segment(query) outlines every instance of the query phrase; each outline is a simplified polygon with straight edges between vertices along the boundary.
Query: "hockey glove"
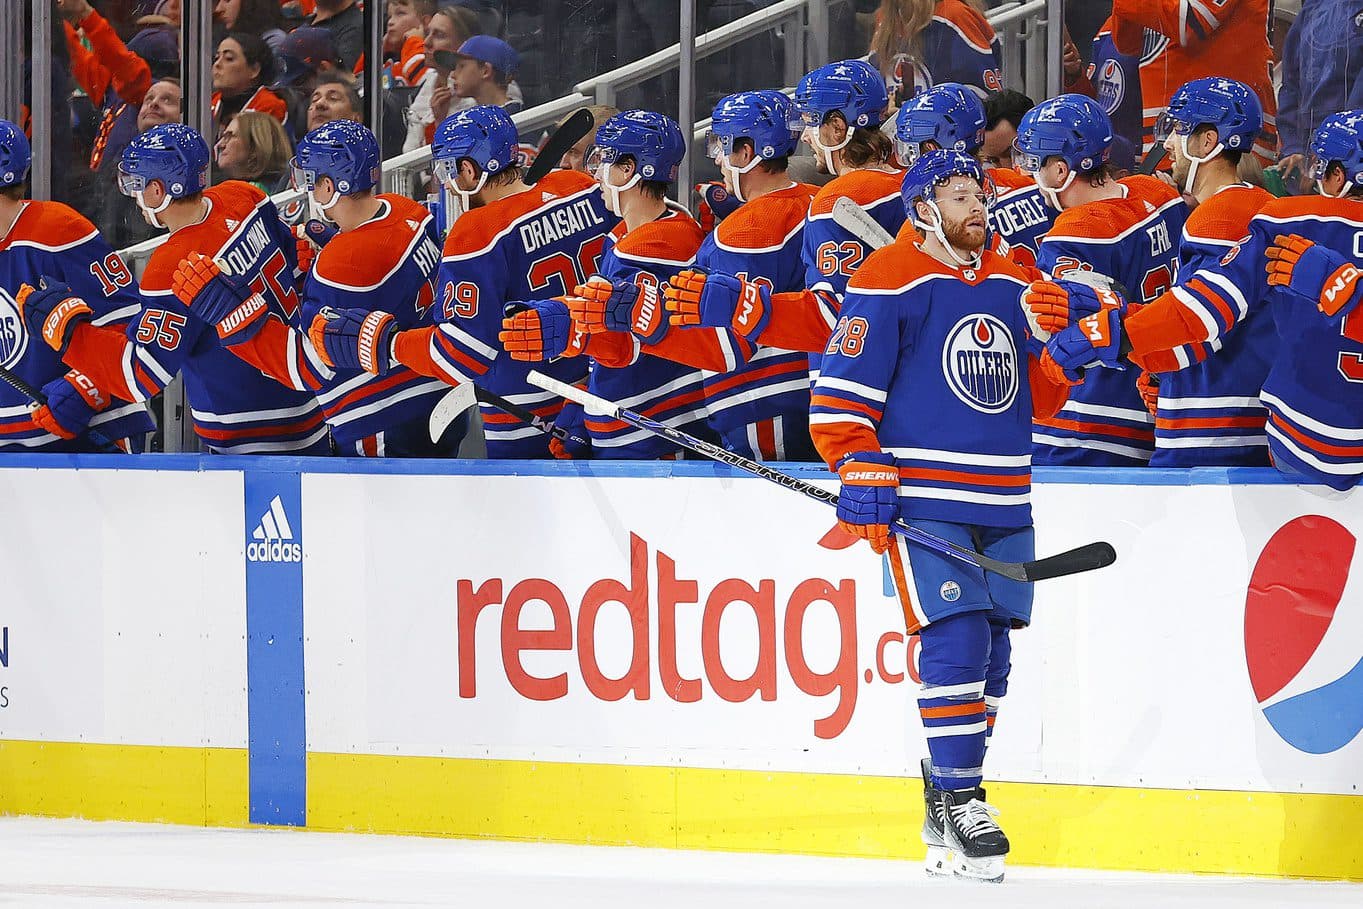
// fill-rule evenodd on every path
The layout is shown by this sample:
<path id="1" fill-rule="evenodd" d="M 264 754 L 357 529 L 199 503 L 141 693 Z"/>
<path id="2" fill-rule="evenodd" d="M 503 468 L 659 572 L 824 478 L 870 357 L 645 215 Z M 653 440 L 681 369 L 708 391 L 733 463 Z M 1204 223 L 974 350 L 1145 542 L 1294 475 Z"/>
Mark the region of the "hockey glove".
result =
<path id="1" fill-rule="evenodd" d="M 391 354 L 394 337 L 397 333 L 397 320 L 391 313 L 354 308 L 341 310 L 325 306 L 313 319 L 308 329 L 308 336 L 314 348 L 327 365 L 341 369 L 362 370 L 374 375 L 386 375 L 396 366 Z"/>
<path id="2" fill-rule="evenodd" d="M 1127 367 L 1121 358 L 1121 338 L 1122 328 L 1120 312 L 1115 308 L 1109 308 L 1083 318 L 1052 337 L 1046 346 L 1046 352 L 1072 383 L 1080 380 L 1080 370 L 1095 366 L 1123 370 Z"/>
<path id="3" fill-rule="evenodd" d="M 664 302 L 673 325 L 730 328 L 750 341 L 756 341 L 771 318 L 771 291 L 764 285 L 721 273 L 707 273 L 693 269 L 686 269 L 677 274 L 664 288 Z"/>
<path id="4" fill-rule="evenodd" d="M 654 344 L 661 340 L 669 326 L 658 288 L 653 285 L 642 287 L 633 281 L 613 280 L 594 274 L 585 284 L 578 285 L 567 302 L 573 318 L 590 333 L 605 331 L 623 331 L 632 333 L 645 343 Z"/>
<path id="5" fill-rule="evenodd" d="M 1043 341 L 1064 330 L 1076 321 L 1105 307 L 1121 306 L 1123 301 L 1114 291 L 1097 289 L 1085 283 L 1069 280 L 1032 282 L 1023 292 L 1022 304 L 1033 334 Z"/>
<path id="6" fill-rule="evenodd" d="M 553 421 L 553 426 L 566 430 L 571 438 L 564 440 L 552 435 L 548 443 L 551 454 L 557 459 L 586 459 L 591 457 L 590 438 L 585 426 L 585 411 L 579 403 L 568 401 Z M 584 444 L 576 440 L 585 440 L 588 444 Z"/>
<path id="7" fill-rule="evenodd" d="M 1345 316 L 1358 305 L 1363 272 L 1347 257 L 1297 235 L 1278 235 L 1266 250 L 1268 283 L 1288 290 L 1315 303 L 1328 317 Z"/>
<path id="8" fill-rule="evenodd" d="M 335 227 L 321 220 L 312 219 L 303 224 L 296 225 L 292 229 L 294 235 L 299 274 L 307 275 L 318 253 L 338 232 Z"/>
<path id="9" fill-rule="evenodd" d="M 215 260 L 195 252 L 177 266 L 172 278 L 172 293 L 198 317 L 214 326 L 223 345 L 228 347 L 248 341 L 256 335 L 269 316 L 268 305 L 263 297 L 253 292 L 245 282 L 224 272 Z"/>
<path id="10" fill-rule="evenodd" d="M 32 421 L 42 429 L 62 439 L 68 440 L 76 438 L 84 432 L 95 415 L 107 408 L 110 402 L 88 377 L 76 370 L 70 370 L 66 375 L 54 380 L 42 388 L 48 403 L 38 406 L 32 413 Z"/>
<path id="11" fill-rule="evenodd" d="M 92 308 L 65 283 L 44 278 L 39 289 L 25 283 L 20 287 L 17 297 L 23 318 L 30 334 L 42 337 L 46 344 L 60 355 L 64 354 L 77 325 L 91 320 L 94 314 Z"/>
<path id="12" fill-rule="evenodd" d="M 1158 375 L 1150 372 L 1143 372 L 1137 377 L 1136 387 L 1146 408 L 1152 416 L 1157 414 L 1160 381 Z"/>
<path id="13" fill-rule="evenodd" d="M 718 222 L 738 208 L 742 203 L 729 191 L 721 180 L 697 184 L 694 189 L 699 199 L 699 213 L 698 220 L 703 231 L 707 233 L 713 231 Z"/>
<path id="14" fill-rule="evenodd" d="M 884 553 L 890 546 L 890 524 L 897 518 L 899 509 L 899 475 L 894 456 L 883 452 L 870 451 L 847 454 L 836 465 L 842 482 L 837 508 L 838 523 L 846 532 L 868 541 L 876 553 Z"/>
<path id="15" fill-rule="evenodd" d="M 527 362 L 539 362 L 567 355 L 574 356 L 580 353 L 587 332 L 576 328 L 567 305 L 559 300 L 507 304 L 499 340 L 512 359 Z"/>

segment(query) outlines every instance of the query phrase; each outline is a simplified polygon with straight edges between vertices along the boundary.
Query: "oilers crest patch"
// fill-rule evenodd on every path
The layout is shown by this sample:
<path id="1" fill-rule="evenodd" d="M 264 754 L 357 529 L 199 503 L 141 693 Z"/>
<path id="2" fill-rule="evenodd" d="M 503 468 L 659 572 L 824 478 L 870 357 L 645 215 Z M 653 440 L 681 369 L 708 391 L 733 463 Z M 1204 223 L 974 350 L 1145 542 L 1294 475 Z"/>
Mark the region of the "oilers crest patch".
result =
<path id="1" fill-rule="evenodd" d="M 1011 332 L 1001 320 L 989 314 L 971 314 L 959 320 L 947 335 L 943 351 L 942 367 L 948 386 L 959 399 L 973 409 L 986 413 L 1001 413 L 1012 405 L 1017 396 L 1019 381 L 1018 359 Z"/>
<path id="2" fill-rule="evenodd" d="M 28 343 L 28 334 L 23 323 L 18 304 L 15 300 L 4 288 L 0 288 L 0 367 L 11 369 L 23 359 Z"/>

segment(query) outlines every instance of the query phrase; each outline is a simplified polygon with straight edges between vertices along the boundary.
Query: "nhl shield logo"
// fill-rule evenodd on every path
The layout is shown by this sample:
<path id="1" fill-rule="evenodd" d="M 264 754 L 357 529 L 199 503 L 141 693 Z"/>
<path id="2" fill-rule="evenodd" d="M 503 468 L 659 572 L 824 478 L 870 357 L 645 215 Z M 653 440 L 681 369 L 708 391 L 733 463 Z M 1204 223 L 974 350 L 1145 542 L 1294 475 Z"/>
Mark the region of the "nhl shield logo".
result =
<path id="1" fill-rule="evenodd" d="M 1010 330 L 1000 319 L 986 314 L 971 314 L 958 321 L 948 334 L 944 345 L 942 365 L 947 384 L 959 399 L 973 409 L 985 413 L 1001 413 L 1012 405 L 1017 395 L 1019 379 L 1017 355 Z"/>
<path id="2" fill-rule="evenodd" d="M 28 335 L 23 323 L 18 304 L 6 289 L 0 287 L 0 367 L 11 369 L 21 361 L 27 349 Z"/>

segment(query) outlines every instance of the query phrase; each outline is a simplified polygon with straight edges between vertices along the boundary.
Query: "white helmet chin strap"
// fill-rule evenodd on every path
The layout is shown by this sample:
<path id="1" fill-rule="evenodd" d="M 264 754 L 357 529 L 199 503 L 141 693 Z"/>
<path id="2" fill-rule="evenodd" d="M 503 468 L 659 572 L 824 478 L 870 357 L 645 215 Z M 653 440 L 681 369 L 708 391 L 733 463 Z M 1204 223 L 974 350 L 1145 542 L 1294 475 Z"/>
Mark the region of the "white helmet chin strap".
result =
<path id="1" fill-rule="evenodd" d="M 320 202 L 316 199 L 315 190 L 309 190 L 308 195 L 309 202 L 318 216 L 329 223 L 337 223 L 327 214 L 330 210 L 337 202 L 341 197 L 341 193 L 335 189 L 333 180 L 333 195 L 327 203 Z"/>
<path id="2" fill-rule="evenodd" d="M 970 256 L 964 256 L 947 239 L 944 229 L 944 220 L 939 208 L 934 200 L 924 198 L 922 201 L 931 209 L 934 215 L 934 222 L 929 224 L 915 218 L 913 222 L 915 227 L 933 234 L 952 259 L 961 267 L 979 267 L 982 255 L 978 251 Z"/>
<path id="3" fill-rule="evenodd" d="M 1224 144 L 1220 142 L 1207 154 L 1201 157 L 1193 156 L 1188 150 L 1188 135 L 1184 134 L 1180 136 L 1181 147 L 1184 157 L 1190 162 L 1188 174 L 1184 182 L 1184 191 L 1191 196 L 1194 192 L 1193 187 L 1199 165 L 1210 161 L 1224 150 Z"/>
<path id="4" fill-rule="evenodd" d="M 826 146 L 819 141 L 819 129 L 814 127 L 807 127 L 805 132 L 808 142 L 817 152 L 821 153 L 828 172 L 836 176 L 839 173 L 834 163 L 833 152 L 838 151 L 846 147 L 852 141 L 852 129 L 849 128 L 845 137 L 841 143 L 833 146 Z"/>
<path id="5" fill-rule="evenodd" d="M 617 186 L 611 183 L 609 173 L 611 164 L 602 162 L 597 174 L 597 178 L 602 188 L 605 203 L 608 210 L 618 216 L 622 216 L 620 200 L 620 194 L 639 184 L 642 180 L 642 175 L 637 172 L 623 185 Z"/>
<path id="6" fill-rule="evenodd" d="M 1078 173 L 1072 168 L 1063 183 L 1057 188 L 1048 187 L 1042 180 L 1040 169 L 1034 174 L 1033 178 L 1046 201 L 1054 208 L 1059 211 L 1064 211 L 1064 206 L 1060 203 L 1059 195 L 1068 189 L 1072 184 Z"/>
<path id="7" fill-rule="evenodd" d="M 150 226 L 161 229 L 167 229 L 165 224 L 160 221 L 158 215 L 168 208 L 173 199 L 166 193 L 163 197 L 163 201 L 155 208 L 148 207 L 144 201 L 144 190 L 137 190 L 133 196 L 144 218 Z"/>
<path id="8" fill-rule="evenodd" d="M 478 181 L 473 189 L 466 191 L 459 188 L 457 178 L 444 181 L 446 189 L 458 199 L 457 205 L 451 221 L 455 220 L 462 214 L 472 210 L 471 198 L 479 193 L 485 187 L 489 172 L 483 170 L 479 177 Z"/>
<path id="9" fill-rule="evenodd" d="M 721 168 L 729 177 L 733 193 L 740 203 L 747 201 L 742 192 L 740 176 L 751 171 L 764 160 L 762 157 L 754 155 L 753 160 L 747 165 L 740 169 L 732 165 L 730 155 L 725 154 L 722 160 Z"/>
<path id="10" fill-rule="evenodd" d="M 1348 194 L 1354 186 L 1353 182 L 1349 180 L 1345 181 L 1339 193 L 1335 194 L 1331 194 L 1325 191 L 1322 180 L 1317 179 L 1315 183 L 1317 191 L 1320 195 L 1330 198 L 1342 198 Z"/>

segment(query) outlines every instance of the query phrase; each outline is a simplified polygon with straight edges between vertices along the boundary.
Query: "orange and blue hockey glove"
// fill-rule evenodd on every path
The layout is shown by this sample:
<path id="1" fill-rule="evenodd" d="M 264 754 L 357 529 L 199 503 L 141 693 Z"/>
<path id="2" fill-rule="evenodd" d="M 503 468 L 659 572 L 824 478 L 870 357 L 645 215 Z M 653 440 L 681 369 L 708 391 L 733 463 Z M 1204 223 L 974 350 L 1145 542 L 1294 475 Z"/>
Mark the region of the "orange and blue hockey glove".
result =
<path id="1" fill-rule="evenodd" d="M 1137 377 L 1136 386 L 1146 408 L 1152 416 L 1157 414 L 1160 381 L 1158 375 L 1150 372 L 1143 372 Z"/>
<path id="2" fill-rule="evenodd" d="M 109 407 L 109 400 L 88 377 L 76 370 L 70 370 L 67 374 L 46 384 L 42 389 L 48 403 L 34 408 L 31 417 L 36 425 L 59 438 L 67 440 L 76 438 L 84 433 L 94 416 Z"/>
<path id="3" fill-rule="evenodd" d="M 658 288 L 652 285 L 641 286 L 634 281 L 609 279 L 600 275 L 593 275 L 586 283 L 577 286 L 567 301 L 573 319 L 589 332 L 614 331 L 630 332 L 645 343 L 655 344 L 661 340 L 668 328 L 667 316 Z"/>
<path id="4" fill-rule="evenodd" d="M 836 465 L 842 482 L 837 507 L 837 518 L 843 530 L 870 543 L 875 552 L 884 553 L 890 546 L 890 524 L 897 519 L 899 511 L 899 471 L 894 456 L 885 452 L 867 451 L 845 455 Z"/>
<path id="5" fill-rule="evenodd" d="M 374 375 L 387 375 L 397 364 L 392 357 L 392 344 L 397 331 L 397 320 L 391 313 L 357 308 L 343 309 L 324 307 L 313 319 L 308 328 L 308 336 L 314 348 L 327 365 L 341 369 L 362 370 Z"/>
<path id="6" fill-rule="evenodd" d="M 581 353 L 586 334 L 585 330 L 576 328 L 567 304 L 559 299 L 545 301 L 513 302 L 506 305 L 499 341 L 512 359 L 527 362 L 540 362 L 566 356 L 575 356 Z"/>
<path id="7" fill-rule="evenodd" d="M 64 354 L 75 329 L 79 324 L 90 321 L 93 317 L 93 309 L 65 283 L 44 278 L 39 289 L 27 284 L 22 285 L 17 295 L 23 319 L 31 335 L 40 336 L 49 347 L 60 355 Z"/>
<path id="8" fill-rule="evenodd" d="M 715 272 L 708 273 L 698 269 L 685 269 L 670 280 L 663 290 L 664 303 L 668 311 L 671 324 L 680 327 L 699 326 L 730 329 L 749 340 L 756 342 L 771 318 L 771 291 L 767 286 L 734 276 Z"/>
<path id="9" fill-rule="evenodd" d="M 1045 354 L 1061 369 L 1070 385 L 1080 381 L 1082 369 L 1096 366 L 1120 370 L 1126 369 L 1122 348 L 1122 324 L 1120 311 L 1115 308 L 1108 308 L 1081 319 L 1052 337 L 1046 344 Z"/>
<path id="10" fill-rule="evenodd" d="M 215 327 L 221 342 L 228 347 L 248 341 L 263 327 L 269 315 L 268 304 L 262 296 L 253 292 L 244 280 L 228 275 L 213 258 L 195 252 L 178 265 L 172 277 L 172 293 L 197 316 Z"/>
<path id="11" fill-rule="evenodd" d="M 1025 288 L 1021 299 L 1024 311 L 1033 334 L 1043 341 L 1065 329 L 1075 322 L 1104 308 L 1122 306 L 1122 298 L 1114 292 L 1096 288 L 1087 283 L 1062 279 L 1055 281 L 1035 281 Z"/>
<path id="12" fill-rule="evenodd" d="M 1266 250 L 1267 261 L 1266 270 L 1269 285 L 1283 288 L 1314 303 L 1329 317 L 1346 316 L 1359 304 L 1362 294 L 1363 272 L 1349 258 L 1297 235 L 1278 235 Z"/>

